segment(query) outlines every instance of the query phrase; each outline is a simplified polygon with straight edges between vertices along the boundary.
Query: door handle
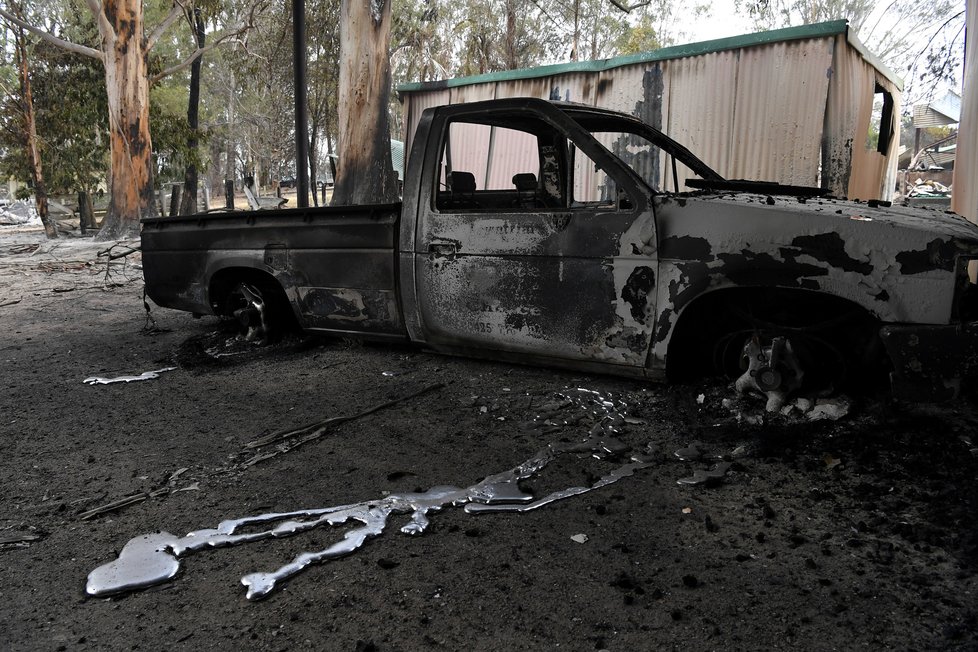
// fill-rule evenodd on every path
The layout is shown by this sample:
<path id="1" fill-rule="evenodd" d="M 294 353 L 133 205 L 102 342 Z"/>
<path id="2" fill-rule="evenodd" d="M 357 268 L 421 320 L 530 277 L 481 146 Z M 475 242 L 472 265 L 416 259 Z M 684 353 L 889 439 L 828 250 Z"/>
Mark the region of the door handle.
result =
<path id="1" fill-rule="evenodd" d="M 438 255 L 448 256 L 456 254 L 458 250 L 458 246 L 456 243 L 438 242 L 428 244 L 428 252 Z"/>

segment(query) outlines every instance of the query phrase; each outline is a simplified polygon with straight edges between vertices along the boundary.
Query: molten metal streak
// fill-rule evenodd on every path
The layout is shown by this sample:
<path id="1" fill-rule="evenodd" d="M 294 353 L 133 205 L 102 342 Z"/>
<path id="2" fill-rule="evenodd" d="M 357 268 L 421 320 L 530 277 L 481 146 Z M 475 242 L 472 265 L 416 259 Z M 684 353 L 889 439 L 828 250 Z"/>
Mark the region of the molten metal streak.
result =
<path id="1" fill-rule="evenodd" d="M 651 464 L 647 456 L 633 455 L 629 461 L 605 475 L 591 486 L 566 488 L 537 499 L 520 489 L 519 482 L 537 475 L 551 462 L 564 454 L 587 454 L 600 458 L 623 452 L 627 447 L 616 438 L 624 421 L 623 404 L 593 391 L 579 389 L 560 394 L 548 413 L 537 416 L 537 422 L 551 422 L 570 408 L 575 411 L 564 423 L 577 423 L 585 419 L 595 424 L 585 442 L 551 444 L 523 463 L 507 471 L 491 476 L 467 488 L 436 486 L 425 492 L 394 494 L 379 500 L 327 508 L 268 514 L 221 522 L 216 528 L 193 531 L 182 537 L 163 532 L 135 537 L 124 546 L 117 559 L 94 570 L 88 576 L 86 591 L 91 596 L 105 596 L 144 588 L 170 580 L 178 573 L 181 557 L 192 552 L 293 535 L 322 526 L 336 526 L 358 521 L 361 526 L 347 532 L 342 540 L 321 551 L 302 553 L 274 572 L 246 574 L 241 581 L 247 588 L 247 599 L 264 598 L 282 582 L 297 574 L 310 565 L 324 562 L 353 553 L 369 540 L 383 534 L 392 514 L 411 514 L 410 521 L 399 530 L 408 535 L 421 535 L 429 524 L 428 516 L 451 506 L 464 506 L 466 512 L 472 514 L 503 511 L 525 512 L 614 483 Z M 268 524 L 265 530 L 241 533 L 244 528 Z"/>
<path id="2" fill-rule="evenodd" d="M 123 382 L 127 383 L 141 381 L 150 380 L 158 378 L 162 373 L 176 369 L 176 367 L 168 367 L 152 371 L 148 371 L 138 375 L 128 375 L 110 378 L 102 377 L 90 377 L 83 380 L 83 383 L 91 385 L 108 384 Z"/>

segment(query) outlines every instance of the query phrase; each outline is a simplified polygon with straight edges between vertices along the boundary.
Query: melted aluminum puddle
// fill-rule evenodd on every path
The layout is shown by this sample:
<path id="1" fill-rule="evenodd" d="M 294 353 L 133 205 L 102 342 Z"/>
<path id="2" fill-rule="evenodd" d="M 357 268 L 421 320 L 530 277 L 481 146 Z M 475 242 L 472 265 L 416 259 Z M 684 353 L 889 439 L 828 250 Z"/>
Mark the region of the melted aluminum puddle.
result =
<path id="1" fill-rule="evenodd" d="M 420 535 L 428 528 L 430 515 L 450 506 L 463 506 L 466 513 L 475 514 L 494 512 L 526 512 L 609 485 L 652 464 L 650 456 L 636 454 L 589 486 L 569 487 L 537 498 L 519 488 L 519 482 L 538 475 L 548 464 L 564 454 L 589 454 L 599 459 L 617 458 L 630 449 L 617 438 L 625 421 L 624 403 L 590 390 L 576 389 L 557 395 L 557 401 L 542 408 L 550 411 L 536 416 L 536 422 L 551 422 L 570 409 L 575 413 L 563 423 L 574 424 L 585 418 L 595 422 L 586 441 L 578 443 L 552 443 L 521 464 L 507 471 L 490 476 L 467 488 L 436 486 L 425 492 L 393 494 L 380 500 L 333 507 L 266 514 L 221 522 L 216 528 L 193 531 L 182 537 L 163 532 L 135 537 L 124 546 L 117 559 L 97 568 L 89 574 L 85 591 L 90 595 L 101 597 L 149 587 L 172 579 L 180 569 L 180 558 L 193 552 L 288 536 L 325 526 L 338 526 L 357 521 L 362 525 L 347 532 L 342 540 L 318 552 L 304 552 L 276 571 L 244 575 L 240 581 L 247 587 L 246 597 L 251 600 L 262 599 L 280 584 L 313 564 L 326 562 L 352 553 L 386 530 L 391 515 L 410 514 L 410 521 L 399 530 L 404 534 Z M 245 527 L 268 526 L 262 531 L 241 532 Z"/>
<path id="2" fill-rule="evenodd" d="M 90 385 L 104 385 L 122 382 L 126 383 L 140 381 L 150 380 L 158 378 L 162 373 L 177 369 L 174 367 L 168 367 L 152 371 L 148 371 L 138 375 L 128 375 L 111 378 L 101 377 L 90 377 L 83 380 L 83 383 Z"/>

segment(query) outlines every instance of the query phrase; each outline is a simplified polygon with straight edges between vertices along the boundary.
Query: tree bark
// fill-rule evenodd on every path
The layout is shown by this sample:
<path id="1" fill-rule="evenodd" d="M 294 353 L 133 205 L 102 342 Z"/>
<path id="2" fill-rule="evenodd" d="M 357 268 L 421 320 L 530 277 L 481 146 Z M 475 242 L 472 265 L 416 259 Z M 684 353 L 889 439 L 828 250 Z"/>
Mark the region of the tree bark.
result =
<path id="1" fill-rule="evenodd" d="M 308 161 L 310 174 L 310 187 L 312 192 L 313 202 L 314 206 L 319 206 L 317 178 L 318 174 L 317 157 L 317 143 L 318 122 L 314 117 L 309 135 Z"/>
<path id="2" fill-rule="evenodd" d="M 192 63 L 187 118 L 189 127 L 191 131 L 188 140 L 188 151 L 196 153 L 198 146 L 197 130 L 199 126 L 200 80 L 203 55 Z M 192 162 L 186 166 L 182 202 L 179 213 L 183 215 L 198 213 L 198 173 L 196 163 Z M 205 47 L 205 33 L 204 24 L 200 10 L 195 8 L 194 13 L 197 48 Z"/>
<path id="3" fill-rule="evenodd" d="M 24 117 L 24 131 L 26 151 L 32 179 L 37 210 L 45 230 L 46 236 L 50 239 L 56 239 L 58 235 L 57 227 L 48 210 L 48 200 L 44 181 L 42 164 L 38 142 L 32 90 L 30 81 L 26 43 L 24 31 L 19 28 L 14 31 L 15 44 L 19 66 L 19 78 Z"/>
<path id="4" fill-rule="evenodd" d="M 149 128 L 149 80 L 146 53 L 143 48 L 143 23 L 142 2 L 138 0 L 104 0 L 101 8 L 100 31 L 102 38 L 109 113 L 111 171 L 110 176 L 111 201 L 101 229 L 96 239 L 107 240 L 139 237 L 140 218 L 157 216 L 153 193 L 153 173 L 152 146 Z"/>
<path id="5" fill-rule="evenodd" d="M 394 202 L 398 200 L 397 183 L 391 160 L 388 115 L 388 104 L 391 82 L 389 50 L 391 19 L 391 0 L 342 0 L 341 10 L 340 65 L 338 110 L 340 121 L 338 138 L 340 161 L 332 204 L 358 204 Z"/>
<path id="6" fill-rule="evenodd" d="M 228 105 L 227 110 L 227 137 L 225 145 L 226 160 L 225 161 L 225 186 L 230 179 L 233 185 L 236 179 L 234 133 L 235 127 L 234 123 L 235 117 L 234 99 L 235 83 L 235 76 L 232 70 L 229 75 Z"/>

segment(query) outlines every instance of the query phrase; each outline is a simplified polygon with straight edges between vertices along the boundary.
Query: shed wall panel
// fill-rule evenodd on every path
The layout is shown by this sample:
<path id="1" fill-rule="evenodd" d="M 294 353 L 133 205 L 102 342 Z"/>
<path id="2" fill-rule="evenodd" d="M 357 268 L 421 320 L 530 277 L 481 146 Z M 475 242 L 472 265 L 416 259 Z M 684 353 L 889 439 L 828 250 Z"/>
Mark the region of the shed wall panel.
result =
<path id="1" fill-rule="evenodd" d="M 880 74 L 854 50 L 846 47 L 844 37 L 837 37 L 833 66 L 833 78 L 829 94 L 823 140 L 823 167 L 825 171 L 827 186 L 834 194 L 855 199 L 888 199 L 892 198 L 896 175 L 897 151 L 899 139 L 899 91 L 894 84 Z M 894 134 L 887 153 L 883 154 L 868 148 L 866 142 L 873 111 L 873 105 L 877 84 L 889 92 L 894 100 Z"/>
<path id="2" fill-rule="evenodd" d="M 663 131 L 687 147 L 698 157 L 722 175 L 727 176 L 734 168 L 733 160 L 735 135 L 733 130 L 740 51 L 726 51 L 666 63 L 665 101 Z M 685 179 L 680 170 L 680 190 Z"/>
<path id="3" fill-rule="evenodd" d="M 437 91 L 430 91 L 422 93 L 403 93 L 404 131 L 401 139 L 404 143 L 405 156 L 410 156 L 414 138 L 420 118 L 424 110 L 430 108 L 450 103 L 450 93 L 448 89 Z M 405 170 L 407 165 L 405 160 Z"/>
<path id="4" fill-rule="evenodd" d="M 832 63 L 832 44 L 830 38 L 777 43 L 741 51 L 736 78 L 734 114 L 730 129 L 732 136 L 731 151 L 724 174 L 730 178 L 776 181 L 783 184 L 813 186 L 817 184 L 820 164 L 820 145 L 829 81 L 827 73 Z"/>

